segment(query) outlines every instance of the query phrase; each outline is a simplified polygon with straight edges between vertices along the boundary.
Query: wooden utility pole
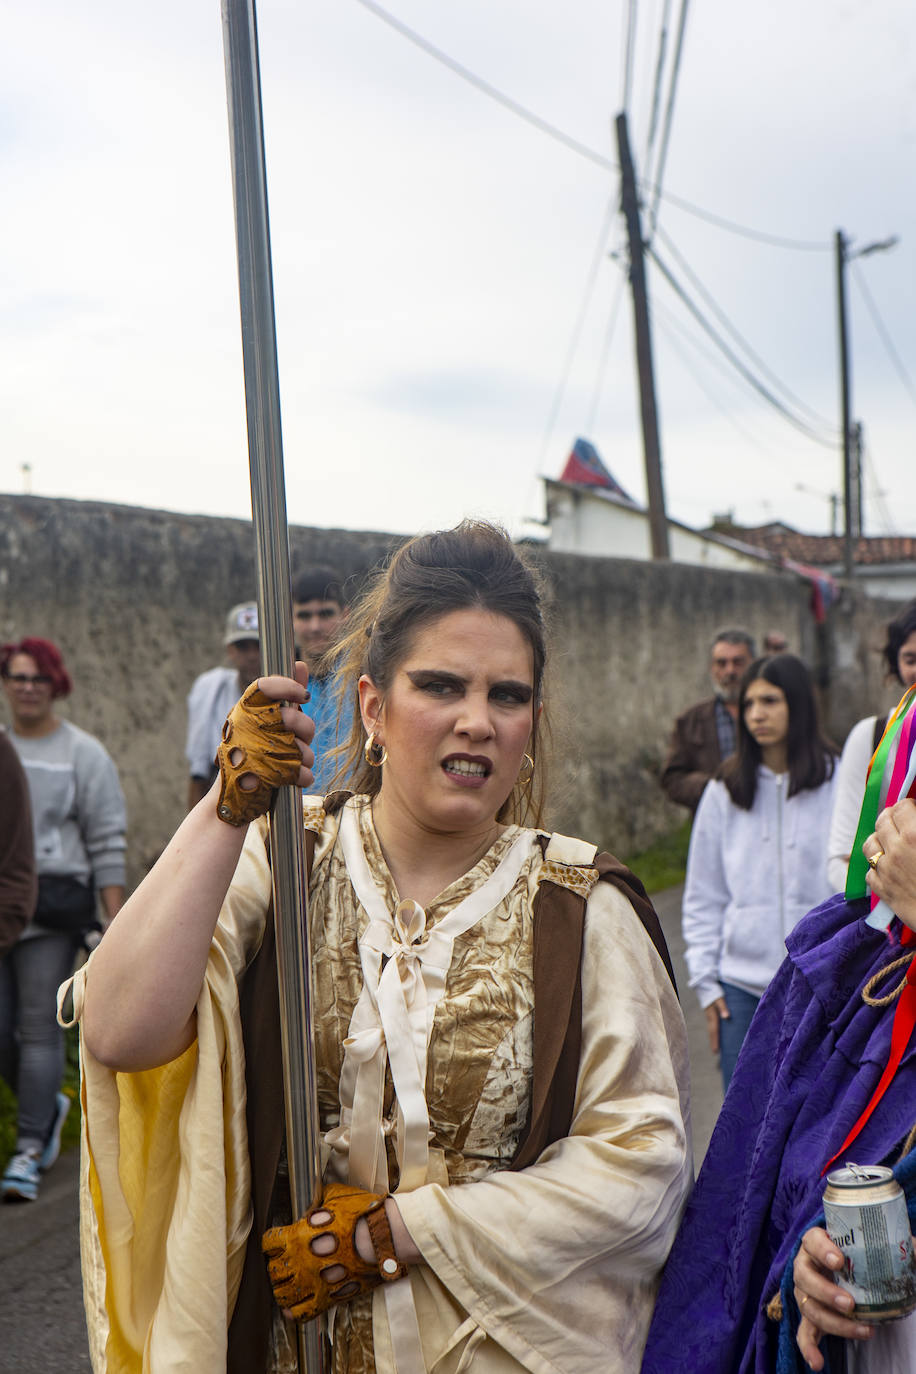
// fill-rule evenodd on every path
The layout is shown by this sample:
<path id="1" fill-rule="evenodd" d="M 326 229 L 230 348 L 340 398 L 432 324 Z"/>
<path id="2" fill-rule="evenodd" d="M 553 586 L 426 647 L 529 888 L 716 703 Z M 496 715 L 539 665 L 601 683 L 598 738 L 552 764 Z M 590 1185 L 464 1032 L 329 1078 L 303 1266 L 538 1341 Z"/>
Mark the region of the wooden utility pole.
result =
<path id="1" fill-rule="evenodd" d="M 835 246 L 840 372 L 844 505 L 844 571 L 847 578 L 852 579 L 854 562 L 854 537 L 861 536 L 863 523 L 862 474 L 862 425 L 851 423 L 851 392 L 845 281 L 846 264 L 854 259 L 893 248 L 899 242 L 896 236 L 850 251 L 852 241 L 846 238 L 840 229 L 835 234 Z"/>
<path id="2" fill-rule="evenodd" d="M 835 236 L 839 349 L 840 355 L 841 418 L 843 467 L 844 519 L 844 570 L 847 580 L 853 577 L 853 489 L 851 436 L 849 359 L 845 285 L 846 241 L 841 230 L 837 230 Z"/>
<path id="3" fill-rule="evenodd" d="M 862 421 L 853 422 L 850 442 L 851 448 L 852 531 L 855 540 L 864 534 L 863 459 L 864 455 L 864 434 Z"/>
<path id="4" fill-rule="evenodd" d="M 636 348 L 652 553 L 653 559 L 666 560 L 670 557 L 663 485 L 651 342 L 644 264 L 644 248 L 633 164 L 629 145 L 626 114 L 622 113 L 615 119 L 621 172 L 621 207 L 626 223 L 629 243 L 630 279 L 633 299 Z"/>

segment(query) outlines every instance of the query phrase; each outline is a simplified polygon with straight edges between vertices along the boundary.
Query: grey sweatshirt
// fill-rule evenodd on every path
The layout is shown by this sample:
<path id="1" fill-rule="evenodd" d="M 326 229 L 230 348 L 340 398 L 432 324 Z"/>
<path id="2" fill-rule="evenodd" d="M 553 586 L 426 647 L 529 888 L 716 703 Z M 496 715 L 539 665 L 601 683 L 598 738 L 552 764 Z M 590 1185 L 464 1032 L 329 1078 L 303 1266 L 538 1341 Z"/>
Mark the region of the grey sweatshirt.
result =
<path id="1" fill-rule="evenodd" d="M 67 874 L 87 882 L 92 874 L 97 888 L 125 884 L 126 806 L 116 767 L 99 740 L 68 721 L 64 721 L 49 735 L 26 738 L 11 731 L 9 737 L 19 755 L 29 783 L 37 868 L 38 874 Z"/>

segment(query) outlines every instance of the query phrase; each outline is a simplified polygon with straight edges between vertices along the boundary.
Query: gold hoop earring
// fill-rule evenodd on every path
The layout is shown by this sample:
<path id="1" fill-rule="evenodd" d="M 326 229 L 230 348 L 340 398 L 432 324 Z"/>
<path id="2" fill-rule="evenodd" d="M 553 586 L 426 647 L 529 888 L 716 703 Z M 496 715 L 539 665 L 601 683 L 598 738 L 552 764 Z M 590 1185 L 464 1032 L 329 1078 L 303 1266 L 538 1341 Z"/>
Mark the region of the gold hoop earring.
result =
<path id="1" fill-rule="evenodd" d="M 364 751 L 364 756 L 367 764 L 371 767 L 380 767 L 387 761 L 388 753 L 385 746 L 376 742 L 375 731 L 372 731 L 367 739 Z"/>
<path id="2" fill-rule="evenodd" d="M 526 752 L 523 757 L 523 765 L 528 764 L 528 774 L 524 777 L 521 776 L 521 770 L 517 781 L 518 785 L 524 788 L 528 786 L 531 782 L 535 768 L 534 759 Z"/>

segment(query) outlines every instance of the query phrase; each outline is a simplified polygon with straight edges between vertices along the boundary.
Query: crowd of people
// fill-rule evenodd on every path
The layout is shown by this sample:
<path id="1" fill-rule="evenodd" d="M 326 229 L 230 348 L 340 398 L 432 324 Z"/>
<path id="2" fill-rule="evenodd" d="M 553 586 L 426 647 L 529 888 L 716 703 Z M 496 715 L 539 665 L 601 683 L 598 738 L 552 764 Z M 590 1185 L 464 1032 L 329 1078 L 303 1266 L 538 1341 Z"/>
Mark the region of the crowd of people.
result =
<path id="1" fill-rule="evenodd" d="M 32 1201 L 57 1152 L 69 1100 L 60 1092 L 62 1040 L 55 1012 L 80 1028 L 84 1163 L 80 1197 L 85 1301 L 93 1369 L 295 1371 L 298 1322 L 326 1316 L 331 1374 L 466 1374 L 787 1370 L 804 1367 L 888 1374 L 916 1367 L 916 1330 L 872 1333 L 833 1282 L 838 1255 L 819 1218 L 820 1169 L 843 1144 L 886 1065 L 892 1012 L 859 996 L 916 928 L 916 803 L 903 799 L 879 815 L 865 842 L 869 889 L 896 913 L 887 931 L 869 925 L 865 891 L 840 894 L 829 859 L 850 863 L 878 720 L 853 730 L 842 757 L 821 730 L 810 672 L 774 630 L 761 657 L 745 628 L 718 630 L 710 654 L 714 695 L 677 719 L 661 784 L 694 817 L 682 910 L 688 972 L 721 1067 L 726 1102 L 694 1188 L 686 1032 L 665 940 L 639 878 L 589 842 L 545 830 L 549 762 L 548 644 L 539 578 L 505 533 L 481 521 L 407 541 L 353 603 L 332 568 L 305 568 L 292 582 L 296 675 L 262 677 L 257 604 L 233 606 L 224 633 L 226 664 L 197 678 L 188 696 L 188 814 L 150 872 L 125 900 L 126 815 L 118 775 L 102 744 L 53 710 L 72 687 L 58 648 L 30 638 L 0 649 L 11 730 L 0 734 L 0 1072 L 18 1093 L 18 1141 L 1 1186 L 5 1201 Z M 300 788 L 307 847 L 322 1188 L 303 1218 L 293 1216 L 286 1159 L 269 816 L 275 786 Z M 872 1162 L 915 1160 L 907 1054 L 857 1143 Z M 889 626 L 885 661 L 902 687 L 916 681 L 916 604 Z"/>

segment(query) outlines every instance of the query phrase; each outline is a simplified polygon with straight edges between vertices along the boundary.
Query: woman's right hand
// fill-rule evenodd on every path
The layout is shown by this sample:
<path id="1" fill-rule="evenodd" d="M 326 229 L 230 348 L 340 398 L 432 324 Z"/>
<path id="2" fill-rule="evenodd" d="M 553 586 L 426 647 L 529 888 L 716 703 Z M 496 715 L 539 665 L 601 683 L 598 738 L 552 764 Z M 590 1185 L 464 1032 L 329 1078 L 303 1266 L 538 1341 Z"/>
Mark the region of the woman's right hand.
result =
<path id="1" fill-rule="evenodd" d="M 311 768 L 314 758 L 309 744 L 314 732 L 314 722 L 297 707 L 306 700 L 307 668 L 305 664 L 296 664 L 297 679 L 276 675 L 259 679 L 250 685 L 226 718 L 217 754 L 220 786 L 216 809 L 220 820 L 234 827 L 243 827 L 270 809 L 276 788 L 283 786 L 309 787 L 314 780 Z"/>
<path id="2" fill-rule="evenodd" d="M 730 1013 L 724 997 L 720 996 L 717 1000 L 704 1009 L 710 1046 L 713 1054 L 718 1054 L 720 1047 L 720 1019 L 730 1019 Z"/>
<path id="3" fill-rule="evenodd" d="M 866 882 L 871 891 L 884 900 L 905 925 L 916 931 L 916 800 L 906 798 L 881 812 L 876 821 L 875 832 L 863 843 L 865 857 L 876 864 L 866 873 Z"/>
<path id="4" fill-rule="evenodd" d="M 804 1235 L 793 1265 L 794 1290 L 802 1318 L 796 1336 L 797 1346 L 812 1371 L 823 1370 L 824 1361 L 819 1349 L 820 1340 L 825 1333 L 847 1339 L 866 1340 L 872 1336 L 874 1328 L 856 1320 L 852 1314 L 855 1306 L 852 1296 L 839 1287 L 832 1276 L 843 1268 L 843 1256 L 823 1228 L 811 1228 Z"/>
<path id="5" fill-rule="evenodd" d="M 312 769 L 315 761 L 314 754 L 310 746 L 315 732 L 315 725 L 311 715 L 299 708 L 306 705 L 309 699 L 307 688 L 309 672 L 306 662 L 297 661 L 295 667 L 295 679 L 277 675 L 259 678 L 257 684 L 263 694 L 273 700 L 292 703 L 281 708 L 281 716 L 285 725 L 296 738 L 302 761 L 298 785 L 304 788 L 310 787 L 314 780 Z"/>

